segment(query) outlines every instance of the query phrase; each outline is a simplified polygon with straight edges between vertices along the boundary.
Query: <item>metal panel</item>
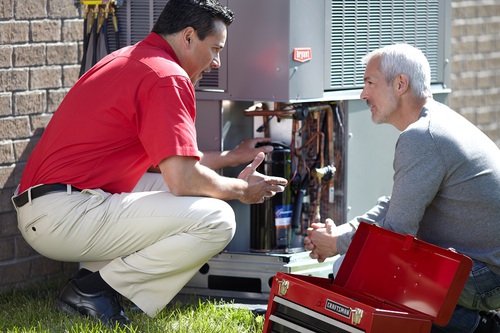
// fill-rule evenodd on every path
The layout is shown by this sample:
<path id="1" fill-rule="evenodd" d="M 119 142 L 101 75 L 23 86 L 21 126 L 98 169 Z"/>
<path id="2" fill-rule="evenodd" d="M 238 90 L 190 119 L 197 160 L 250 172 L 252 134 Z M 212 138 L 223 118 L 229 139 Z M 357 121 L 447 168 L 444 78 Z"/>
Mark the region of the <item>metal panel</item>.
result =
<path id="1" fill-rule="evenodd" d="M 209 295 L 215 297 L 244 299 L 261 301 L 268 300 L 272 285 L 273 278 L 277 272 L 281 272 L 293 274 L 327 278 L 331 274 L 332 258 L 328 259 L 324 262 L 320 263 L 310 258 L 307 252 L 291 254 L 278 254 L 274 255 L 245 252 L 224 252 L 213 256 L 192 278 L 179 293 L 186 295 Z M 217 283 L 218 280 L 225 283 Z M 243 285 L 237 285 L 240 281 Z"/>
<path id="2" fill-rule="evenodd" d="M 380 47 L 396 43 L 407 43 L 415 46 L 422 50 L 429 60 L 432 75 L 431 82 L 445 83 L 444 71 L 447 61 L 443 51 L 448 41 L 446 27 L 449 23 L 445 18 L 451 6 L 449 1 L 431 0 L 424 1 L 418 0 L 344 0 L 330 2 L 331 7 L 326 9 L 331 13 L 329 39 L 326 44 L 330 46 L 328 51 L 326 68 L 330 68 L 330 72 L 325 79 L 326 90 L 363 87 L 363 77 L 364 69 L 359 60 L 368 52 Z"/>
<path id="3" fill-rule="evenodd" d="M 347 203 L 348 209 L 346 221 L 363 214 L 373 207 L 377 202 L 378 198 L 385 195 L 391 195 L 393 182 L 393 160 L 395 144 L 400 132 L 388 124 L 376 125 L 371 120 L 371 116 L 365 101 L 355 100 L 347 102 L 348 119 L 347 123 L 349 136 L 347 151 Z"/>
<path id="4" fill-rule="evenodd" d="M 324 1 L 317 0 L 313 2 L 309 0 L 229 0 L 229 7 L 235 11 L 235 21 L 229 29 L 228 34 L 229 99 L 236 100 L 253 100 L 286 101 L 304 98 L 317 98 L 323 95 L 324 45 Z M 308 47 L 312 49 L 312 59 L 303 63 L 292 60 L 293 48 Z"/>
<path id="5" fill-rule="evenodd" d="M 222 149 L 221 145 L 222 141 L 221 137 L 222 129 L 222 105 L 221 101 L 196 100 L 196 120 L 197 138 L 198 146 L 201 151 L 219 151 Z"/>

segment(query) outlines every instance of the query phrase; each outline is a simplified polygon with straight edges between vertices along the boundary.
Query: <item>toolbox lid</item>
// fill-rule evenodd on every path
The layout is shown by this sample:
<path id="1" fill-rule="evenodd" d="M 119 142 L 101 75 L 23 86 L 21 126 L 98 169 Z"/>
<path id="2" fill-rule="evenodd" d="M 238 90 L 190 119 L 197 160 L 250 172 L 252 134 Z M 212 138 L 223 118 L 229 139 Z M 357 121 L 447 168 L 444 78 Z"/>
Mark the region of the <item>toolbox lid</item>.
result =
<path id="1" fill-rule="evenodd" d="M 464 255 L 428 243 L 417 239 L 411 235 L 404 235 L 390 231 L 368 223 L 361 222 L 343 261 L 338 273 L 333 283 L 339 286 L 365 295 L 398 307 L 407 308 L 407 312 L 416 311 L 430 316 L 434 323 L 443 326 L 447 324 L 453 312 L 461 292 L 472 268 L 472 260 Z"/>

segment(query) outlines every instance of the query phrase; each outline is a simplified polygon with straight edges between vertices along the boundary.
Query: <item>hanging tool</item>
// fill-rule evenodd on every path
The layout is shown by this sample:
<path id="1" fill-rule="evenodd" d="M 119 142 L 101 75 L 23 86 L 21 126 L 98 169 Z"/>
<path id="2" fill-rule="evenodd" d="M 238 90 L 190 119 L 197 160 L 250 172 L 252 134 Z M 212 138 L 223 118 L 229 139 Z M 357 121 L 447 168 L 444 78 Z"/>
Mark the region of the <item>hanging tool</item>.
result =
<path id="1" fill-rule="evenodd" d="M 107 30 L 109 15 L 111 14 L 112 23 L 115 35 L 117 49 L 120 48 L 119 37 L 119 31 L 118 20 L 116 14 L 116 8 L 124 3 L 124 0 L 83 0 L 75 1 L 75 5 L 83 5 L 84 28 L 83 51 L 80 73 L 81 76 L 101 59 L 111 52 L 107 34 Z"/>
<path id="2" fill-rule="evenodd" d="M 81 61 L 80 75 L 78 76 L 82 76 L 85 72 L 89 42 L 90 42 L 92 28 L 94 23 L 94 17 L 91 9 L 88 5 L 84 5 L 84 31 L 83 48 L 82 63 Z"/>
<path id="3" fill-rule="evenodd" d="M 108 42 L 106 36 L 106 27 L 109 14 L 110 10 L 110 3 L 106 3 L 108 4 L 98 6 L 96 33 L 94 40 L 94 49 L 92 61 L 92 66 L 96 64 L 102 58 L 109 53 L 109 49 Z M 100 44 L 104 44 L 103 50 L 101 49 Z M 104 31 L 104 33 L 100 33 Z"/>

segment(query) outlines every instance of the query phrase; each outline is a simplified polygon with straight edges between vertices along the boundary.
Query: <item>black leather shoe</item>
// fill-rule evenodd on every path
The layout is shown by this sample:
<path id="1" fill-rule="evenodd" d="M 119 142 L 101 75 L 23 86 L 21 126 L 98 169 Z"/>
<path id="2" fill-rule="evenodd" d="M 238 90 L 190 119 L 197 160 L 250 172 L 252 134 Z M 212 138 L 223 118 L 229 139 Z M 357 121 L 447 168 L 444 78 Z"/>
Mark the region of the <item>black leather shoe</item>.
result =
<path id="1" fill-rule="evenodd" d="M 474 333 L 500 333 L 500 313 L 496 311 L 481 311 L 480 313 L 479 311 L 480 317 L 480 321 L 478 326 L 475 330 Z"/>
<path id="2" fill-rule="evenodd" d="M 62 290 L 55 304 L 56 308 L 64 312 L 71 314 L 78 314 L 91 317 L 99 320 L 105 324 L 113 326 L 117 324 L 121 326 L 125 326 L 131 323 L 130 319 L 126 316 L 120 303 L 117 294 L 106 291 L 93 294 L 88 294 L 81 291 L 76 285 L 74 281 L 70 281 Z"/>

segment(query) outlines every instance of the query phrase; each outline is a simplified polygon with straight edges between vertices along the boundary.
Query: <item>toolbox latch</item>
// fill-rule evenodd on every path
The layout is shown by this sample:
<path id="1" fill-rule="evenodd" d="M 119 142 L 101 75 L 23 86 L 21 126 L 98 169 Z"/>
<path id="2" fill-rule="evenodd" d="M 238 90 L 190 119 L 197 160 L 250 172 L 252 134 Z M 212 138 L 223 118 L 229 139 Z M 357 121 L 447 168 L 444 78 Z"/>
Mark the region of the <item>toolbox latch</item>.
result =
<path id="1" fill-rule="evenodd" d="M 352 324 L 357 325 L 359 325 L 362 319 L 363 314 L 363 310 L 359 308 L 356 308 L 352 310 L 352 318 L 351 320 Z"/>
<path id="2" fill-rule="evenodd" d="M 282 280 L 277 280 L 278 285 L 279 283 L 278 291 L 279 295 L 283 296 L 286 295 L 287 292 L 289 287 L 289 281 L 284 279 Z"/>

